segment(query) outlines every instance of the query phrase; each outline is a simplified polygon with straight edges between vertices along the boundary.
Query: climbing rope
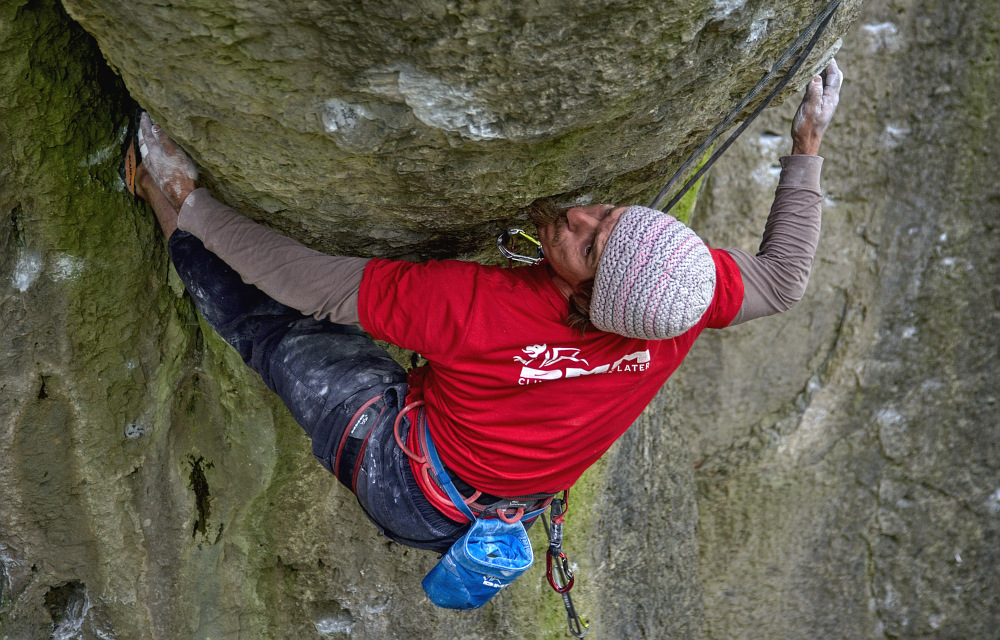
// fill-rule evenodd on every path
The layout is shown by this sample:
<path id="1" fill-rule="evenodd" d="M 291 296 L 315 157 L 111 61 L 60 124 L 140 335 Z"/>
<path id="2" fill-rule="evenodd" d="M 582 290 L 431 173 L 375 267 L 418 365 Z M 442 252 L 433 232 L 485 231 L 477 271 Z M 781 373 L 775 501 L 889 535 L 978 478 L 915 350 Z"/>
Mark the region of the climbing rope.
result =
<path id="1" fill-rule="evenodd" d="M 701 146 L 688 157 L 650 204 L 650 208 L 658 209 L 661 202 L 683 175 L 689 170 L 693 163 L 707 151 L 722 132 L 726 130 L 747 106 L 779 72 L 791 57 L 803 44 L 813 34 L 792 65 L 781 80 L 762 102 L 725 142 L 712 155 L 672 198 L 662 210 L 666 212 L 672 209 L 695 183 L 702 177 L 715 162 L 774 99 L 797 72 L 813 49 L 835 13 L 842 0 L 831 0 L 809 25 L 774 64 L 770 70 L 711 133 Z"/>

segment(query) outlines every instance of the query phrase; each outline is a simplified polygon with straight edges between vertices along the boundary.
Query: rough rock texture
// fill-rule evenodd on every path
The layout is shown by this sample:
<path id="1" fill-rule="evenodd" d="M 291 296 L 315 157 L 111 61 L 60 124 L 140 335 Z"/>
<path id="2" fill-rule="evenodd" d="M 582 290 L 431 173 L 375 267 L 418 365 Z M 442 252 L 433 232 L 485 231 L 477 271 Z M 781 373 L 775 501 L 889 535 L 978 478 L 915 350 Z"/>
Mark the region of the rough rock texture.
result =
<path id="1" fill-rule="evenodd" d="M 700 569 L 704 592 L 708 639 L 894 638 L 996 638 L 1000 624 L 1000 433 L 998 400 L 1000 200 L 995 173 L 1000 165 L 998 4 L 901 0 L 868 3 L 838 57 L 848 77 L 838 118 L 824 146 L 826 202 L 822 243 L 806 301 L 788 314 L 717 334 L 701 342 L 668 388 L 678 397 L 675 423 L 683 428 L 698 463 Z M 696 216 L 702 232 L 716 242 L 750 249 L 776 178 L 773 169 L 792 115 L 790 105 L 757 125 L 717 168 L 702 191 Z"/>
<path id="2" fill-rule="evenodd" d="M 93 39 L 52 0 L 10 0 L 0 6 L 0 526 L 0 638 L 403 638 L 564 637 L 561 603 L 543 584 L 541 565 L 482 611 L 462 614 L 434 609 L 417 586 L 435 558 L 378 539 L 350 496 L 312 459 L 304 434 L 228 347 L 201 324 L 168 269 L 150 214 L 123 193 L 114 170 L 130 93 L 191 148 L 220 195 L 318 248 L 424 256 L 486 245 L 496 224 L 539 195 L 646 201 L 678 159 L 666 155 L 694 144 L 823 2 L 536 3 L 517 12 L 506 3 L 298 3 L 231 3 L 64 3 Z M 567 545 L 581 568 L 576 600 L 601 638 L 990 637 L 997 626 L 1000 457 L 996 419 L 997 340 L 997 154 L 997 9 L 989 3 L 871 0 L 840 56 L 850 83 L 826 147 L 829 202 L 821 254 L 807 299 L 789 315 L 708 337 L 665 391 L 575 493 Z M 713 245 L 751 247 L 762 226 L 791 106 L 756 127 L 714 172 L 694 218 Z M 818 53 L 828 51 L 860 6 L 851 1 Z"/>
<path id="3" fill-rule="evenodd" d="M 660 173 L 672 160 L 645 166 L 673 150 L 671 139 L 693 144 L 698 132 L 648 118 L 645 127 L 661 128 L 657 154 L 633 161 L 623 145 L 609 157 L 610 140 L 624 139 L 620 122 L 598 134 L 609 113 L 576 110 L 577 130 L 565 132 L 569 115 L 537 105 L 517 117 L 549 119 L 550 134 L 517 133 L 513 114 L 503 121 L 505 135 L 527 137 L 516 143 L 419 123 L 422 106 L 395 96 L 366 98 L 373 114 L 404 112 L 408 130 L 389 132 L 398 153 L 354 147 L 348 131 L 331 127 L 315 109 L 301 118 L 272 92 L 252 110 L 242 98 L 271 86 L 253 84 L 264 66 L 279 71 L 296 60 L 294 51 L 258 43 L 250 70 L 237 60 L 249 41 L 232 35 L 242 22 L 207 9 L 101 4 L 114 20 L 73 2 L 69 7 L 99 37 L 96 42 L 54 2 L 20 0 L 0 6 L 0 179 L 2 365 L 0 372 L 0 638 L 429 637 L 561 637 L 564 623 L 558 598 L 544 587 L 541 565 L 483 611 L 461 614 L 431 608 L 416 585 L 436 559 L 379 540 L 349 496 L 311 459 L 304 435 L 232 351 L 202 326 L 167 269 L 162 245 L 148 212 L 124 194 L 114 170 L 132 93 L 196 153 L 219 190 L 302 239 L 332 248 L 338 229 L 360 230 L 354 249 L 384 252 L 405 241 L 415 255 L 432 249 L 428 236 L 439 233 L 449 248 L 488 245 L 493 230 L 482 224 L 538 196 L 565 191 L 646 192 L 659 186 Z M 623 471 L 596 469 L 574 498 L 578 516 L 566 542 L 584 569 L 577 598 L 595 632 L 697 637 L 703 615 L 695 562 L 693 485 L 682 450 L 671 432 L 643 464 L 644 473 L 657 476 L 641 525 L 599 496 Z M 808 20 L 812 6 L 692 5 L 679 14 L 683 29 L 668 23 L 650 31 L 665 42 L 686 42 L 677 57 L 620 68 L 683 78 L 690 105 L 700 91 L 706 105 L 695 128 L 709 125 L 731 96 L 697 80 L 706 70 L 685 59 L 740 46 L 746 64 L 733 66 L 730 90 L 739 92 L 792 36 L 791 17 Z M 582 95 L 625 95 L 659 105 L 658 86 L 621 77 L 609 83 L 596 76 Z M 431 221 L 426 232 L 398 231 L 385 215 L 345 207 L 325 180 L 405 220 Z M 454 32 L 477 28 L 470 11 L 509 17 L 504 7 L 448 5 Z M 568 50 L 540 47 L 583 88 L 589 70 L 573 71 Z M 670 562 L 638 566 L 634 560 L 654 543 Z M 565 27 L 595 36 L 586 21 L 615 14 L 611 7 Z M 781 28 L 751 30 L 759 16 L 784 15 Z M 475 211 L 450 188 L 489 195 Z M 284 13 L 254 23 L 249 14 L 265 10 L 248 3 L 246 24 L 285 24 Z M 649 433 L 658 432 L 663 413 L 652 409 L 642 421 Z M 141 18 L 164 27 L 169 38 L 135 28 Z M 329 29 L 359 29 L 376 24 L 370 11 L 364 25 L 329 23 Z M 313 61 L 314 76 L 348 68 Z M 468 177 L 486 166 L 500 173 L 478 183 Z M 295 85 L 293 100 L 327 96 Z M 620 546 L 607 544 L 614 531 L 628 532 Z M 603 168 L 592 166 L 593 146 L 600 145 Z M 485 83 L 491 72 L 450 83 Z M 530 30 L 550 31 L 551 19 L 540 19 Z M 361 49 L 377 57 L 381 50 L 364 39 Z M 398 59 L 424 59 L 406 47 Z M 298 133 L 291 124 L 305 120 L 313 127 Z M 565 42 L 587 43 L 587 37 L 569 34 Z M 105 57 L 121 72 L 124 83 L 105 65 Z M 848 10 L 828 40 L 850 21 Z M 323 36 L 321 46 L 350 39 Z M 273 42 L 290 37 L 276 25 Z M 199 54 L 192 39 L 211 45 Z M 272 118 L 251 114 L 269 107 Z"/>
<path id="4" fill-rule="evenodd" d="M 582 198 L 648 201 L 665 179 L 660 174 L 679 160 L 661 162 L 677 150 L 689 150 L 754 83 L 826 2 L 748 2 L 744 0 L 599 1 L 475 2 L 367 0 L 348 2 L 189 2 L 180 7 L 153 2 L 140 10 L 132 0 L 65 0 L 68 12 L 95 36 L 105 56 L 121 74 L 133 97 L 189 149 L 228 200 L 325 249 L 383 254 L 447 254 L 479 245 L 485 220 L 498 225 L 540 195 L 569 193 Z M 844 17 L 819 46 L 814 66 L 846 27 L 860 0 L 847 0 Z"/>

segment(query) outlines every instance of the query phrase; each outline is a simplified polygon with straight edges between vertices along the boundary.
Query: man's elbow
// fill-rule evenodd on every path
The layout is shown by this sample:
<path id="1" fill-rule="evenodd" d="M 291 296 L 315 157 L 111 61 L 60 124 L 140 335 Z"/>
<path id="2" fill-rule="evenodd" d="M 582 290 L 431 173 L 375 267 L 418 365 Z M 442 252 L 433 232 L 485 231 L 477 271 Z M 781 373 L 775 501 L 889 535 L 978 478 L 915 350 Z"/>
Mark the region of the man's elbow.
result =
<path id="1" fill-rule="evenodd" d="M 772 289 L 777 312 L 782 313 L 789 310 L 802 300 L 805 294 L 807 288 L 809 276 L 809 272 L 805 271 L 794 275 L 788 274 L 790 277 L 783 278 L 779 284 Z"/>
<path id="2" fill-rule="evenodd" d="M 802 299 L 804 292 L 796 294 L 781 294 L 776 297 L 776 313 L 783 313 L 791 309 Z"/>

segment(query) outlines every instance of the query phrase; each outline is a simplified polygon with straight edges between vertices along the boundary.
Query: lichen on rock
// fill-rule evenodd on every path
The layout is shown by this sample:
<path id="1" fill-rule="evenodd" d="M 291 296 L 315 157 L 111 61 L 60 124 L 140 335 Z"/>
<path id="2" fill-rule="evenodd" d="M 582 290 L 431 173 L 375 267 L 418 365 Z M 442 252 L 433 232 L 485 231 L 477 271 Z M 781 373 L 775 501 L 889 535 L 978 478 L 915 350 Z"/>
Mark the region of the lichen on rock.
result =
<path id="1" fill-rule="evenodd" d="M 648 200 L 672 168 L 760 76 L 819 10 L 815 2 L 769 3 L 682 1 L 475 3 L 434 1 L 415 8 L 384 0 L 350 3 L 222 5 L 199 2 L 182 7 L 138 9 L 132 2 L 65 1 L 68 10 L 95 38 L 132 93 L 196 158 L 225 199 L 325 250 L 382 255 L 451 255 L 483 245 L 482 223 L 507 219 L 539 196 L 573 193 L 598 200 Z M 810 65 L 815 66 L 847 25 L 859 2 L 846 0 L 838 25 L 822 41 Z"/>
<path id="2" fill-rule="evenodd" d="M 467 254 L 491 244 L 496 232 L 537 196 L 643 203 L 825 3 L 722 0 L 656 2 L 190 3 L 16 0 L 0 5 L 0 566 L 0 638 L 50 638 L 58 628 L 82 638 L 275 637 L 427 638 L 564 636 L 560 598 L 548 592 L 540 564 L 485 609 L 462 616 L 432 608 L 417 586 L 436 559 L 379 538 L 350 495 L 317 464 L 300 429 L 238 356 L 198 318 L 167 265 L 164 246 L 148 210 L 124 192 L 115 170 L 127 116 L 138 101 L 196 156 L 217 196 L 312 246 L 333 251 L 421 258 Z M 580 565 L 576 601 L 600 637 L 777 637 L 982 637 L 996 627 L 998 469 L 995 424 L 996 196 L 990 171 L 996 164 L 996 10 L 989 4 L 870 0 L 858 29 L 844 35 L 861 4 L 848 0 L 807 66 L 815 67 L 844 37 L 845 99 L 828 143 L 824 239 L 809 295 L 791 314 L 709 337 L 624 439 L 580 482 L 567 534 L 569 552 Z M 693 223 L 713 245 L 756 249 L 788 125 L 787 105 L 767 115 L 712 173 L 694 205 Z M 913 68 L 929 85 L 902 82 Z"/>

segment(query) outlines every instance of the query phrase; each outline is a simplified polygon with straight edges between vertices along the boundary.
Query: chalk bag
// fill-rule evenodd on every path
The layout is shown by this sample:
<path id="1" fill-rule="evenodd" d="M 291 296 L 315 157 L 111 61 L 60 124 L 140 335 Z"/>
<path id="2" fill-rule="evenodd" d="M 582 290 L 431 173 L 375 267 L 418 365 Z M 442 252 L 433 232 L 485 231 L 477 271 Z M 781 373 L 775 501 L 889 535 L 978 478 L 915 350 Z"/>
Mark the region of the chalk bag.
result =
<path id="1" fill-rule="evenodd" d="M 454 544 L 422 581 L 423 589 L 431 601 L 438 606 L 453 609 L 474 609 L 482 606 L 529 568 L 533 562 L 533 553 L 527 533 L 520 521 L 508 523 L 496 518 L 487 519 L 478 518 L 473 523 L 469 531 Z"/>
<path id="2" fill-rule="evenodd" d="M 514 518 L 508 518 L 499 510 L 496 517 L 477 517 L 454 486 L 438 455 L 425 420 L 419 425 L 427 459 L 439 484 L 455 505 L 471 522 L 470 529 L 450 547 L 448 551 L 422 581 L 424 591 L 433 603 L 441 607 L 455 609 L 472 609 L 480 607 L 527 570 L 533 564 L 533 553 L 529 538 L 521 520 L 534 518 L 542 513 L 544 509 L 525 514 L 523 508 L 518 509 Z"/>

